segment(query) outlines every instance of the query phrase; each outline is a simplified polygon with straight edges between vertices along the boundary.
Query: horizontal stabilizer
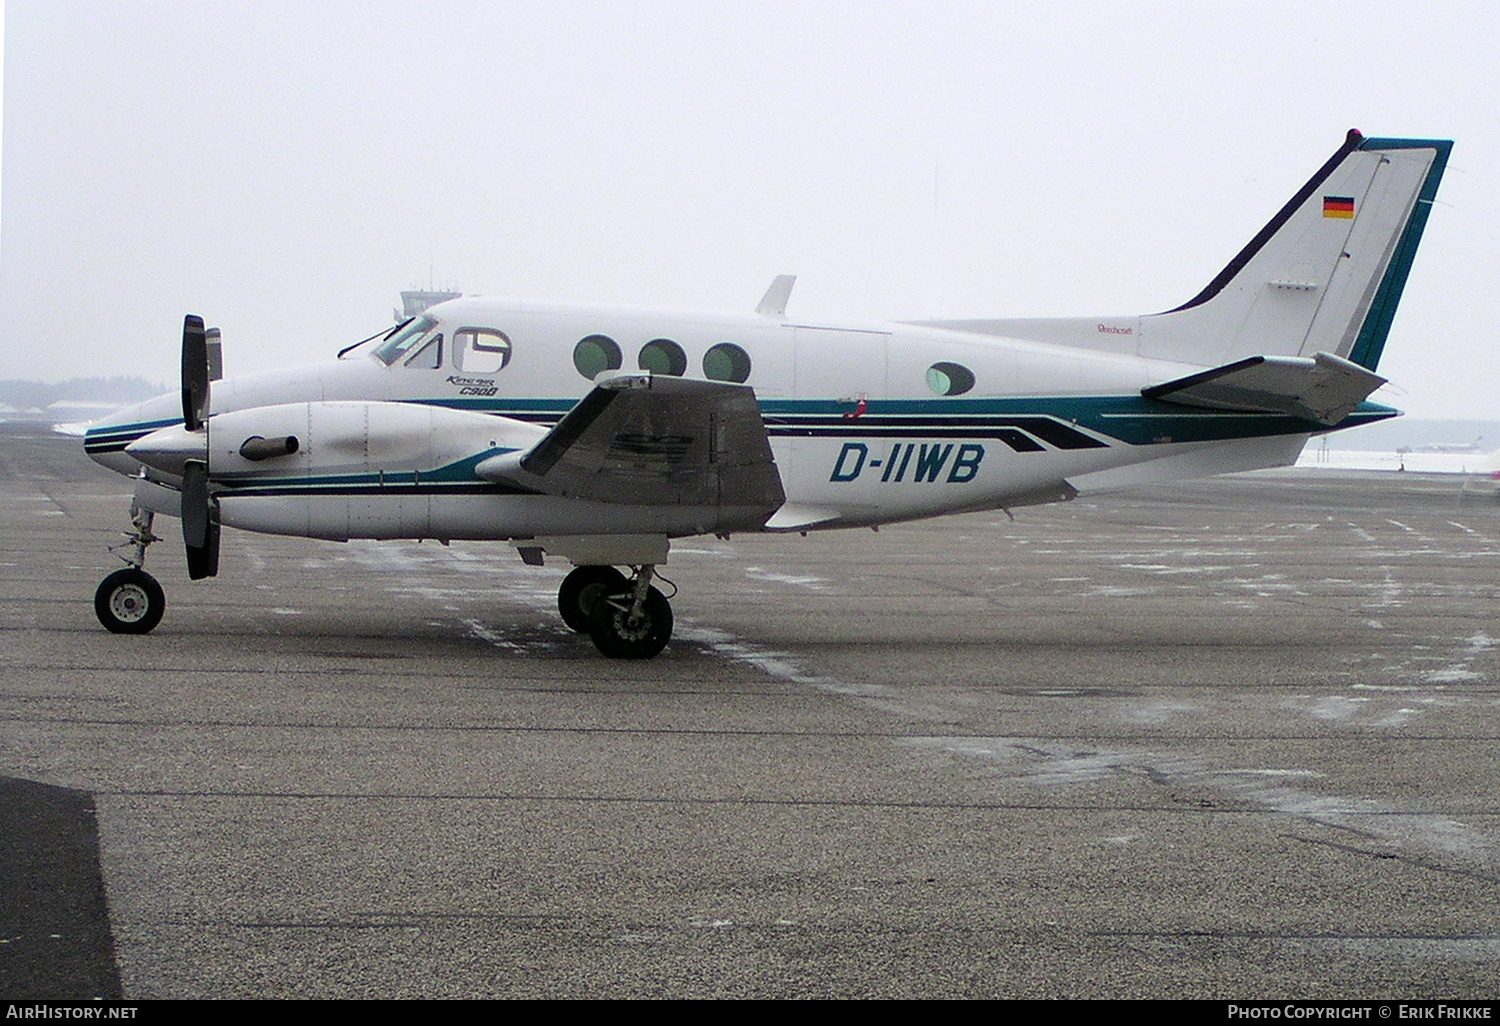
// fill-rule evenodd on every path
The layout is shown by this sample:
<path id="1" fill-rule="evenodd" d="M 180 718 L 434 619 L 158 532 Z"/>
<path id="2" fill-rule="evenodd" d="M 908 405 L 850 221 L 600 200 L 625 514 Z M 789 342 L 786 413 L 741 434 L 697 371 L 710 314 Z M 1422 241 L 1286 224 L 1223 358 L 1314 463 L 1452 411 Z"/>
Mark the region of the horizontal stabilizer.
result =
<path id="1" fill-rule="evenodd" d="M 530 450 L 491 457 L 474 468 L 480 478 L 514 484 L 570 499 L 633 505 L 685 505 L 736 509 L 737 530 L 749 521 L 758 528 L 786 499 L 753 389 L 746 386 L 646 374 L 617 376 L 600 382 Z"/>
<path id="2" fill-rule="evenodd" d="M 1310 357 L 1256 356 L 1141 390 L 1144 397 L 1190 406 L 1226 411 L 1285 414 L 1331 426 L 1338 424 L 1387 379 L 1348 360 L 1321 351 Z"/>

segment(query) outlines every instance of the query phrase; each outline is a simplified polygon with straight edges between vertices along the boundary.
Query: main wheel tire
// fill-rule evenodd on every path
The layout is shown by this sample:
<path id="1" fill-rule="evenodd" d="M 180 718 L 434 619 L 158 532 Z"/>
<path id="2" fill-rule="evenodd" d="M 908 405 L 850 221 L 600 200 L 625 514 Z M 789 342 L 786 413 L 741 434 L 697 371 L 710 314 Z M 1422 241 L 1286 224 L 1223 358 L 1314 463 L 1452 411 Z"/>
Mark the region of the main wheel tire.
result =
<path id="1" fill-rule="evenodd" d="M 640 614 L 633 619 L 630 614 L 634 601 L 633 590 L 605 594 L 596 603 L 590 616 L 589 632 L 598 650 L 609 658 L 644 659 L 653 657 L 663 649 L 671 636 L 673 620 L 670 604 L 660 591 L 653 587 L 648 592 Z"/>
<path id="2" fill-rule="evenodd" d="M 150 632 L 161 621 L 165 606 L 164 592 L 155 579 L 139 568 L 128 567 L 110 574 L 100 583 L 95 596 L 95 611 L 100 622 L 109 631 L 119 634 L 144 634 Z"/>
<path id="3" fill-rule="evenodd" d="M 590 614 L 601 595 L 623 589 L 627 584 L 627 578 L 612 566 L 594 565 L 578 566 L 566 576 L 559 589 L 558 598 L 559 611 L 565 623 L 573 630 L 580 633 L 588 633 L 590 629 Z"/>

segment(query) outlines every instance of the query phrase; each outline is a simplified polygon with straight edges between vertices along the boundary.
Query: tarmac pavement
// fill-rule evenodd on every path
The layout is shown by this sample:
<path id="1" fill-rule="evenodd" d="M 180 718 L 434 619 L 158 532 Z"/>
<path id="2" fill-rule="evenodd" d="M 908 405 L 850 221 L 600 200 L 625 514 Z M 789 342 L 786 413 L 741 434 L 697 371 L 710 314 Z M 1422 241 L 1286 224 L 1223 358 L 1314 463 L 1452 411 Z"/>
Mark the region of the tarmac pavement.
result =
<path id="1" fill-rule="evenodd" d="M 674 642 L 652 662 L 609 662 L 560 623 L 554 598 L 566 567 L 527 568 L 505 544 L 327 543 L 225 531 L 220 577 L 189 583 L 172 520 L 162 519 L 146 565 L 167 590 L 166 618 L 149 637 L 111 636 L 93 618 L 93 588 L 118 563 L 104 551 L 127 525 L 129 483 L 87 462 L 77 439 L 0 433 L 0 668 L 0 774 L 91 795 L 118 980 L 127 1000 L 160 997 L 1493 997 L 1500 992 L 1500 621 L 1500 506 L 1458 503 L 1459 477 L 1296 471 L 1255 474 L 1072 503 L 855 532 L 681 541 L 664 571 L 678 586 Z M 84 849 L 52 858 L 60 888 L 87 888 Z M 84 973 L 59 969 L 51 992 L 8 996 L 91 996 Z M 18 956 L 0 944 L 0 978 Z"/>

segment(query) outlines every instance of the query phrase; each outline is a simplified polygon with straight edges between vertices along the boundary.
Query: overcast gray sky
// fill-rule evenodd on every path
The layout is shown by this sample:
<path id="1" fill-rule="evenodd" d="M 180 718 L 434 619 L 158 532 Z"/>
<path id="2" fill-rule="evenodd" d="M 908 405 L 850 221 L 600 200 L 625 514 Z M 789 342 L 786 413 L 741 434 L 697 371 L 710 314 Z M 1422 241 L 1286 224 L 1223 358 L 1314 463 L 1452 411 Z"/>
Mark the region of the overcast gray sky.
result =
<path id="1" fill-rule="evenodd" d="M 93 2 L 6 1 L 0 264 L 0 378 L 134 373 L 174 382 L 182 313 L 192 310 L 223 327 L 230 374 L 321 358 L 388 322 L 399 290 L 432 281 L 471 293 L 713 309 L 750 309 L 775 273 L 800 275 L 790 310 L 802 317 L 1130 315 L 1173 307 L 1197 291 L 1339 144 L 1345 132 L 1454 138 L 1457 144 L 1381 368 L 1397 387 L 1377 395 L 1420 416 L 1495 417 L 1500 201 L 1500 4 L 1484 3 L 729 3 Z"/>

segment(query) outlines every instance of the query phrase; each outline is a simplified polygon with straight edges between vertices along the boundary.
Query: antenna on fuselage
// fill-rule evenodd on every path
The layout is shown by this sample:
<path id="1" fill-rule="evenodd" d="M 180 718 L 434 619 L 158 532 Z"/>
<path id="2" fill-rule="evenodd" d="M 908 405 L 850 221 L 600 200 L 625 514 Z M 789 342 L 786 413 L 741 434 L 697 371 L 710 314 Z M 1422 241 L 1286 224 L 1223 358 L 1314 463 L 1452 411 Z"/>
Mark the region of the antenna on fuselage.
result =
<path id="1" fill-rule="evenodd" d="M 787 303 L 796 280 L 796 275 L 779 275 L 773 281 L 756 308 L 756 313 L 765 316 L 784 317 Z"/>

